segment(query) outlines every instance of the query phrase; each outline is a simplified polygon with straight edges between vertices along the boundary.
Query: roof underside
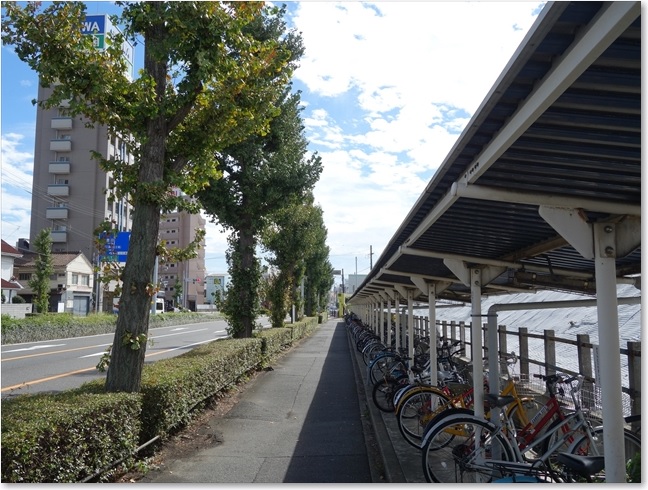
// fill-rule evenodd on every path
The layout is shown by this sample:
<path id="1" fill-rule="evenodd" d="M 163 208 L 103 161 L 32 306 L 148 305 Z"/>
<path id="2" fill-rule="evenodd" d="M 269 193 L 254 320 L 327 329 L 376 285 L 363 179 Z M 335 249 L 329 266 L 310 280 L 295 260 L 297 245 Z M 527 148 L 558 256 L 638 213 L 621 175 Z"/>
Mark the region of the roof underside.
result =
<path id="1" fill-rule="evenodd" d="M 580 220 L 589 226 L 597 222 L 630 223 L 629 229 L 636 230 L 640 225 L 641 181 L 641 21 L 640 2 L 557 2 L 548 4 L 470 122 L 349 303 L 361 303 L 401 287 L 415 291 L 413 300 L 426 302 L 429 298 L 419 285 L 437 283 L 437 298 L 470 301 L 471 289 L 454 263 L 469 267 L 498 266 L 489 273 L 495 278 L 481 290 L 484 295 L 528 291 L 540 288 L 595 294 L 595 261 L 572 246 L 574 239 L 570 233 L 559 233 L 552 217 L 557 208 L 577 213 Z M 640 236 L 616 256 L 617 277 L 625 280 L 641 272 Z"/>

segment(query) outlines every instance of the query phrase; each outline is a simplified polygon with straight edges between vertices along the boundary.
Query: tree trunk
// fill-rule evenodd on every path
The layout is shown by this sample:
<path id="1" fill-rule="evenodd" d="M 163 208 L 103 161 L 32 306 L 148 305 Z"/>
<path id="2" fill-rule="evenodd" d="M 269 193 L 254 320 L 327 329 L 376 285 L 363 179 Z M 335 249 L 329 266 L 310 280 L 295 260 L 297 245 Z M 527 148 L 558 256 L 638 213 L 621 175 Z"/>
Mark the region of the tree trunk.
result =
<path id="1" fill-rule="evenodd" d="M 128 254 L 123 274 L 123 288 L 116 328 L 106 380 L 106 392 L 139 392 L 146 349 L 151 303 L 156 293 L 156 289 L 152 282 L 160 222 L 161 205 L 147 184 L 162 184 L 165 164 L 165 142 L 167 135 L 167 126 L 165 114 L 161 111 L 147 123 L 147 136 L 141 147 L 141 158 L 139 172 L 139 185 L 133 196 L 134 200 L 133 222 Z M 166 88 L 167 65 L 165 60 L 152 54 L 152 48 L 160 45 L 166 34 L 164 24 L 156 24 L 147 29 L 144 62 L 144 70 L 154 79 L 157 99 L 161 108 Z M 151 2 L 151 9 L 164 9 L 163 2 Z M 133 340 L 140 340 L 138 346 Z"/>
<path id="2" fill-rule="evenodd" d="M 245 279 L 244 283 L 248 287 L 243 287 L 240 291 L 240 298 L 241 304 L 247 306 L 241 311 L 250 312 L 257 312 L 257 305 L 253 304 L 257 301 L 257 296 L 258 282 L 257 277 L 255 251 L 256 241 L 250 226 L 240 231 L 239 238 L 239 249 L 241 261 L 240 263 L 241 267 L 240 273 Z M 252 336 L 255 320 L 254 316 L 247 313 L 243 313 L 240 319 L 243 329 L 236 336 L 242 338 L 248 338 Z"/>
<path id="3" fill-rule="evenodd" d="M 136 339 L 142 334 L 148 335 L 148 325 L 152 298 L 150 285 L 154 268 L 161 207 L 150 204 L 138 204 L 133 213 L 133 226 L 123 278 L 123 286 L 117 323 L 106 381 L 106 392 L 139 392 L 147 342 L 140 342 L 139 349 L 134 349 L 132 343 L 126 342 L 127 338 Z"/>

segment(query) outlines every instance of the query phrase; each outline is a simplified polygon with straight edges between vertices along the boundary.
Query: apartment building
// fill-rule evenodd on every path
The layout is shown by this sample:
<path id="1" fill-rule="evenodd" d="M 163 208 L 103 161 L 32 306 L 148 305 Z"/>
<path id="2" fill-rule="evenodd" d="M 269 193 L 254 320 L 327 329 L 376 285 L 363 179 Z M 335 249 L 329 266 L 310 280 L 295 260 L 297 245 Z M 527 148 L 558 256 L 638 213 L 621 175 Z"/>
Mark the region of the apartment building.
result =
<path id="1" fill-rule="evenodd" d="M 196 258 L 185 261 L 162 264 L 158 265 L 158 281 L 161 287 L 158 297 L 163 296 L 167 307 L 182 307 L 193 311 L 197 311 L 197 305 L 205 304 L 205 244 L 203 240 L 197 252 Z M 202 216 L 188 213 L 184 212 L 167 213 L 161 218 L 159 235 L 169 249 L 186 247 L 194 240 L 196 230 L 205 228 L 205 220 Z"/>
<path id="2" fill-rule="evenodd" d="M 132 164 L 132 157 L 126 153 L 126 145 L 122 139 L 109 137 L 105 127 L 97 125 L 92 128 L 86 127 L 83 119 L 65 116 L 65 107 L 49 109 L 38 108 L 36 119 L 33 184 L 30 235 L 32 244 L 41 229 L 50 228 L 54 252 L 82 252 L 93 264 L 97 254 L 94 244 L 95 229 L 106 219 L 114 221 L 120 231 L 129 231 L 132 225 L 131 208 L 125 199 L 111 199 L 110 189 L 112 175 L 102 170 L 97 162 L 91 158 L 91 151 L 96 151 L 107 159 L 118 157 Z M 52 89 L 39 87 L 39 100 L 48 99 Z"/>

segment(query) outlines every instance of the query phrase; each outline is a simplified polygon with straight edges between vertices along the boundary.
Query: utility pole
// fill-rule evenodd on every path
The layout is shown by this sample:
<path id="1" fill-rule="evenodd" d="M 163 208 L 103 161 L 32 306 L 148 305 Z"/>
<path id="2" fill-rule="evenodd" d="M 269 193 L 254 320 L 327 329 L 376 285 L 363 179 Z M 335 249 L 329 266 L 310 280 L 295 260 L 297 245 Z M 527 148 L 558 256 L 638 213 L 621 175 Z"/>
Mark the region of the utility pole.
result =
<path id="1" fill-rule="evenodd" d="M 370 244 L 370 255 L 369 253 L 370 261 L 370 271 L 373 267 L 373 256 L 372 247 Z"/>

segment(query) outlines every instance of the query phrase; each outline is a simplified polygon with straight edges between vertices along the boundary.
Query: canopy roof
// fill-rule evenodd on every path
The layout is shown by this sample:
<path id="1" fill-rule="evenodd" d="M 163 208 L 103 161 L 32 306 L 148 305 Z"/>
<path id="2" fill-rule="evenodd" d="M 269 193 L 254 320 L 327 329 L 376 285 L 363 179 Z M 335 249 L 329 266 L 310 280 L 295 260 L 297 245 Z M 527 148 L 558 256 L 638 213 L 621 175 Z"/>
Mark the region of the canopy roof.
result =
<path id="1" fill-rule="evenodd" d="M 592 226 L 599 222 L 614 224 L 617 245 L 609 252 L 615 256 L 619 282 L 634 282 L 641 271 L 640 229 L 641 181 L 641 2 L 573 2 L 548 3 L 470 122 L 365 279 L 348 302 L 352 305 L 397 291 L 414 290 L 414 301 L 428 301 L 427 285 L 436 284 L 436 299 L 471 301 L 468 268 L 484 268 L 482 295 L 529 291 L 540 288 L 595 294 L 595 271 Z"/>

